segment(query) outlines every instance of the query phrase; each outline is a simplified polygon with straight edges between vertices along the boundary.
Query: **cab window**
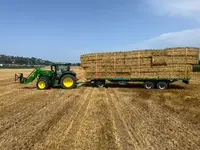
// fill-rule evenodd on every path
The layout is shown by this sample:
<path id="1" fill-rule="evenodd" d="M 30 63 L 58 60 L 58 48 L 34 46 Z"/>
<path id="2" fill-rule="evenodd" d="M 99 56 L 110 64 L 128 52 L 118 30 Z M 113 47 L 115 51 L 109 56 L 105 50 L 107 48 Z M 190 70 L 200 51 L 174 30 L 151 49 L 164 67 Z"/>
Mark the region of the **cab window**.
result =
<path id="1" fill-rule="evenodd" d="M 55 66 L 52 66 L 51 69 L 54 73 L 56 69 L 55 70 Z"/>
<path id="2" fill-rule="evenodd" d="M 63 72 L 67 71 L 67 66 L 63 65 L 59 65 L 57 68 L 57 72 Z"/>

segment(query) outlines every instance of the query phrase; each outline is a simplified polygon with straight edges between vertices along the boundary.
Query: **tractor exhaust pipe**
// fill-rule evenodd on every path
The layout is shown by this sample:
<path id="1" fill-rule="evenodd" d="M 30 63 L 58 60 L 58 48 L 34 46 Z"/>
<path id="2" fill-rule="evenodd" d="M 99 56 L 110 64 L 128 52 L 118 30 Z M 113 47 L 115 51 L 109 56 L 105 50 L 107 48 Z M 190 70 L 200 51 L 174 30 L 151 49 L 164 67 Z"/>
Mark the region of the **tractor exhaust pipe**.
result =
<path id="1" fill-rule="evenodd" d="M 23 79 L 24 79 L 23 73 L 19 73 L 21 74 L 15 74 L 15 81 L 18 81 L 19 79 L 20 83 L 23 83 Z"/>

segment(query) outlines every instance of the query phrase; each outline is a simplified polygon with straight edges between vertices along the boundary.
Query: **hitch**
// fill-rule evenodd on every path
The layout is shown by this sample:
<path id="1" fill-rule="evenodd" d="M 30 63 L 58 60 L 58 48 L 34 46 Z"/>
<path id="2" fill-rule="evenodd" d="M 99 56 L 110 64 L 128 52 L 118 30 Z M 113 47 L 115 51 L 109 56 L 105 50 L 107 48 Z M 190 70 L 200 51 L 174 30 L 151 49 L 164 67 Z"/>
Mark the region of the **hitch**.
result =
<path id="1" fill-rule="evenodd" d="M 86 84 L 86 82 L 76 82 L 77 85 L 81 85 Z"/>
<path id="2" fill-rule="evenodd" d="M 19 73 L 21 74 L 15 74 L 15 81 L 18 81 L 19 79 L 20 83 L 23 83 L 24 78 L 23 73 Z"/>

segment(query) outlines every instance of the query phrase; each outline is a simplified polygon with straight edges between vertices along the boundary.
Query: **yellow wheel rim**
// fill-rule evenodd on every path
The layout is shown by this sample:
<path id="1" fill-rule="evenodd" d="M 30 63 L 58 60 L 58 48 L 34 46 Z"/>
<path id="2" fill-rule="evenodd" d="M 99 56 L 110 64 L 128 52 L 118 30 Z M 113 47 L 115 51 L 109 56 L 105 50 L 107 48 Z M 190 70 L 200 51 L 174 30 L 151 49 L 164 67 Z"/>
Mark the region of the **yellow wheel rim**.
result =
<path id="1" fill-rule="evenodd" d="M 63 80 L 63 84 L 64 86 L 69 88 L 69 87 L 73 86 L 74 82 L 72 78 L 71 77 L 67 77 Z"/>
<path id="2" fill-rule="evenodd" d="M 38 82 L 38 86 L 40 89 L 44 89 L 46 87 L 46 83 L 44 81 L 40 81 Z"/>

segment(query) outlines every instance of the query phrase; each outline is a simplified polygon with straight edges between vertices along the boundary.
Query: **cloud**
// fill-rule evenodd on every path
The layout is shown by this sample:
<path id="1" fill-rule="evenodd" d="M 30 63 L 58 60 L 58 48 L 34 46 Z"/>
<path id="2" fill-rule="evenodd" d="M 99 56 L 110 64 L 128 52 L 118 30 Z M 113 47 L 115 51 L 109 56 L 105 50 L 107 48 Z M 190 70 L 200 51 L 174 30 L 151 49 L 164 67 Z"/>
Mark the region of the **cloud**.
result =
<path id="1" fill-rule="evenodd" d="M 161 48 L 171 47 L 182 46 L 189 46 L 200 47 L 200 28 L 194 28 L 196 29 L 192 29 L 175 32 L 164 33 L 157 37 L 134 44 L 135 45 L 128 46 L 129 49 L 133 49 L 138 48 L 136 49 Z M 152 13 L 156 13 L 157 15 L 172 16 L 184 17 L 190 19 L 196 20 L 196 21 L 200 22 L 200 0 L 146 0 L 149 5 L 150 5 L 151 11 Z"/>
<path id="2" fill-rule="evenodd" d="M 158 13 L 164 15 L 176 16 L 180 16 L 189 17 L 197 20 L 200 21 L 200 15 L 199 17 L 200 9 L 200 0 L 147 0 L 148 4 L 150 4 L 156 12 L 160 12 Z"/>
<path id="3" fill-rule="evenodd" d="M 136 49 L 134 48 L 141 49 L 147 49 L 151 48 L 155 49 L 160 48 L 172 47 L 181 46 L 185 46 L 200 47 L 200 28 L 196 28 L 196 29 L 180 31 L 181 32 L 174 32 L 163 34 L 157 37 L 155 37 L 151 39 L 132 45 L 127 48 L 132 49 Z"/>

